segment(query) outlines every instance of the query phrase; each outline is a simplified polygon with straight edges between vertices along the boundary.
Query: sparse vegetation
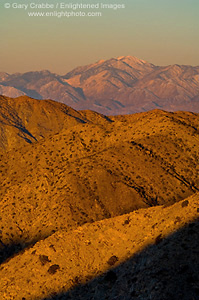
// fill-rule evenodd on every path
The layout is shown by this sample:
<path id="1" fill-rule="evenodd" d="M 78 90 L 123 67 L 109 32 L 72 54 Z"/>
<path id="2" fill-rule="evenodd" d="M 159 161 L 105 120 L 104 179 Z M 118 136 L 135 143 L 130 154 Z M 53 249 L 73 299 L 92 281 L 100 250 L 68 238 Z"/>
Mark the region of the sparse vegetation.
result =
<path id="1" fill-rule="evenodd" d="M 95 113 L 95 119 L 91 112 L 75 112 L 72 108 L 69 115 L 60 113 L 60 104 L 49 101 L 40 102 L 26 99 L 34 108 L 37 114 L 37 119 L 28 123 L 28 130 L 35 138 L 30 145 L 26 141 L 17 128 L 9 127 L 10 135 L 14 137 L 11 144 L 4 144 L 0 157 L 0 251 L 2 262 L 9 257 L 15 261 L 15 254 L 22 258 L 31 253 L 30 265 L 34 266 L 35 273 L 27 278 L 30 289 L 39 269 L 42 280 L 40 298 L 50 290 L 50 280 L 55 287 L 61 273 L 70 274 L 67 282 L 62 282 L 65 289 L 84 282 L 85 278 L 93 278 L 100 271 L 117 266 L 122 259 L 144 247 L 146 241 L 145 236 L 136 229 L 141 227 L 143 231 L 148 230 L 151 245 L 159 247 L 165 242 L 165 235 L 173 228 L 177 229 L 185 224 L 184 214 L 192 208 L 192 200 L 186 198 L 199 192 L 198 167 L 199 154 L 198 143 L 198 131 L 192 134 L 193 128 L 199 129 L 199 115 L 184 112 L 172 113 L 157 110 L 141 114 L 112 117 L 108 119 Z M 85 259 L 84 254 L 89 248 L 91 253 L 95 246 L 98 252 L 102 248 L 105 254 L 102 267 L 100 257 L 97 264 L 92 260 L 88 263 L 95 266 L 91 273 L 85 274 L 79 266 Z M 126 256 L 116 250 L 118 245 L 114 239 L 118 235 L 118 244 L 129 231 L 128 240 L 132 235 L 136 244 L 132 242 L 128 248 L 122 248 Z M 113 222 L 116 229 L 112 235 L 112 225 L 108 226 L 108 243 L 104 232 L 102 240 L 98 234 L 102 223 Z M 178 209 L 168 226 L 168 216 L 162 212 L 169 211 L 172 204 L 177 205 Z M 42 116 L 41 109 L 44 105 L 49 106 L 50 122 L 40 120 Z M 110 270 L 105 277 L 105 281 L 111 284 L 117 280 L 117 274 Z M 84 241 L 85 234 L 82 228 L 94 228 Z M 26 259 L 21 266 L 21 269 L 29 268 Z M 20 251 L 36 244 L 34 249 L 27 249 L 24 254 Z M 119 215 L 119 228 L 113 219 Z M 157 220 L 151 212 L 153 210 L 159 214 Z M 81 249 L 75 247 L 77 239 L 81 244 Z M 195 203 L 194 212 L 198 215 L 199 209 Z M 24 296 L 27 300 L 31 299 L 28 291 Z M 12 105 L 18 110 L 17 101 Z M 13 104 L 12 100 L 8 99 L 9 105 Z M 39 129 L 43 134 L 39 139 Z M 100 222 L 95 222 L 104 219 L 111 219 Z M 94 236 L 98 242 L 93 242 Z M 18 101 L 23 103 L 23 98 Z M 189 228 L 191 233 L 194 228 Z M 6 250 L 9 255 L 5 256 Z"/>
<path id="2" fill-rule="evenodd" d="M 51 265 L 48 270 L 48 273 L 52 275 L 56 273 L 58 269 L 59 271 L 60 267 L 60 266 L 56 264 L 52 265 Z"/>

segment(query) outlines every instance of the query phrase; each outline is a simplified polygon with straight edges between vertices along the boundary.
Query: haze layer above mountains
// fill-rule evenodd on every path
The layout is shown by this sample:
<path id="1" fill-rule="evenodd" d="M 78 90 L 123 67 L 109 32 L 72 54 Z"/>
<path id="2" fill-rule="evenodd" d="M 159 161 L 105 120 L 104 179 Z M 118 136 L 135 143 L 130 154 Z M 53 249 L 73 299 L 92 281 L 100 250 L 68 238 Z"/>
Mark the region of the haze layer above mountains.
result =
<path id="1" fill-rule="evenodd" d="M 101 60 L 97 63 L 77 68 L 63 76 L 52 73 L 48 71 L 30 72 L 22 74 L 18 73 L 11 75 L 4 73 L 0 73 L 0 94 L 12 97 L 17 97 L 22 95 L 26 95 L 38 99 L 52 99 L 66 104 L 78 110 L 85 109 L 93 110 L 108 115 L 129 114 L 137 112 L 143 112 L 157 108 L 169 111 L 186 110 L 186 111 L 199 112 L 199 66 L 172 65 L 168 66 L 156 66 L 147 62 L 131 56 L 114 58 L 106 61 Z"/>

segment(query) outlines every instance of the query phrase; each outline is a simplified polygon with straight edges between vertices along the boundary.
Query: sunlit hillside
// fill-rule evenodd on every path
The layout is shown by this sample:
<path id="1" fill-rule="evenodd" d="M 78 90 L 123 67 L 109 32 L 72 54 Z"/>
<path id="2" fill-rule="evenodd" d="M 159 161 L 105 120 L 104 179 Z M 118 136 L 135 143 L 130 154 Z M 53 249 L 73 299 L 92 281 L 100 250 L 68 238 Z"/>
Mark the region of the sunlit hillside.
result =
<path id="1" fill-rule="evenodd" d="M 163 240 L 170 245 L 169 235 L 197 221 L 198 212 L 199 170 L 199 114 L 187 112 L 178 112 L 172 113 L 161 110 L 154 110 L 143 113 L 108 117 L 92 111 L 77 111 L 63 104 L 48 100 L 35 100 L 25 96 L 14 99 L 1 96 L 0 101 L 0 131 L 1 135 L 0 168 L 0 278 L 0 299 L 39 300 L 49 299 L 56 294 L 55 299 L 134 299 L 129 291 L 129 298 L 123 298 L 125 286 L 131 289 L 131 284 L 123 280 L 119 271 L 106 274 L 104 279 L 98 276 L 113 267 L 123 265 L 137 253 L 155 244 L 155 252 Z M 136 291 L 131 291 L 136 299 L 150 299 L 148 298 L 136 298 L 138 292 L 149 291 L 152 284 L 150 280 L 149 287 L 138 284 Z M 145 272 L 145 267 L 150 266 L 155 258 L 144 259 L 136 273 Z M 118 289 L 112 288 L 116 282 L 122 287 L 120 298 L 115 294 Z M 85 291 L 86 287 L 78 287 L 80 283 L 89 283 L 87 295 Z M 134 280 L 131 272 L 124 267 L 121 272 L 130 272 L 130 280 Z M 97 287 L 102 279 L 104 288 Z M 71 296 L 66 292 L 74 287 Z M 93 284 L 89 281 L 97 276 Z M 141 280 L 138 273 L 137 280 Z"/>

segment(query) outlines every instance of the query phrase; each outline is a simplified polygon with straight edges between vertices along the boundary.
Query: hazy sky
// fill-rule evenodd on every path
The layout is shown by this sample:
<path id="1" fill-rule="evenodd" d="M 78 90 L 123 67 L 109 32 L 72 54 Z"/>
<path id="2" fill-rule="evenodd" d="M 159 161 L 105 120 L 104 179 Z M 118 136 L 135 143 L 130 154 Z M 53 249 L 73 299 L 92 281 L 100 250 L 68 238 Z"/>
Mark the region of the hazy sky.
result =
<path id="1" fill-rule="evenodd" d="M 66 73 L 76 66 L 88 64 L 103 59 L 126 55 L 132 55 L 158 65 L 181 64 L 199 65 L 199 0 L 105 0 L 101 1 L 93 0 L 49 0 L 45 1 L 39 0 L 1 0 L 0 7 L 0 35 L 1 39 L 0 48 L 0 71 L 11 73 L 46 69 L 61 74 Z M 126 8 L 116 9 L 77 9 L 72 12 L 102 12 L 102 17 L 58 17 L 54 16 L 36 17 L 27 16 L 31 12 L 64 12 L 69 12 L 73 9 L 60 9 L 61 4 L 98 4 L 124 4 Z M 36 4 L 47 3 L 55 5 L 53 9 L 39 9 L 29 8 Z M 28 5 L 28 9 L 14 7 L 22 4 Z M 5 9 L 5 5 L 12 6 Z"/>

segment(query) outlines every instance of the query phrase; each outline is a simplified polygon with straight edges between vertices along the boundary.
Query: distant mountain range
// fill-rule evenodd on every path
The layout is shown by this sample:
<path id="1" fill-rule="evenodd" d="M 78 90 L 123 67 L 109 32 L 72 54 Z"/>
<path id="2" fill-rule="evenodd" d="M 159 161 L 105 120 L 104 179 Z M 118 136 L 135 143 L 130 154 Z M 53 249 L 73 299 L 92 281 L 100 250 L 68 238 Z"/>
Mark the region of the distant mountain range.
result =
<path id="1" fill-rule="evenodd" d="M 11 97 L 16 97 L 24 95 L 38 99 L 50 99 L 67 104 L 77 110 L 88 109 L 93 110 L 107 115 L 126 114 L 151 110 L 157 108 L 170 111 L 184 110 L 195 112 L 199 112 L 199 66 L 174 65 L 166 66 L 156 66 L 143 60 L 130 56 L 122 56 L 124 57 L 113 58 L 105 61 L 101 60 L 96 63 L 81 67 L 75 69 L 63 76 L 46 71 L 9 74 L 5 73 L 0 73 L 0 94 Z"/>

